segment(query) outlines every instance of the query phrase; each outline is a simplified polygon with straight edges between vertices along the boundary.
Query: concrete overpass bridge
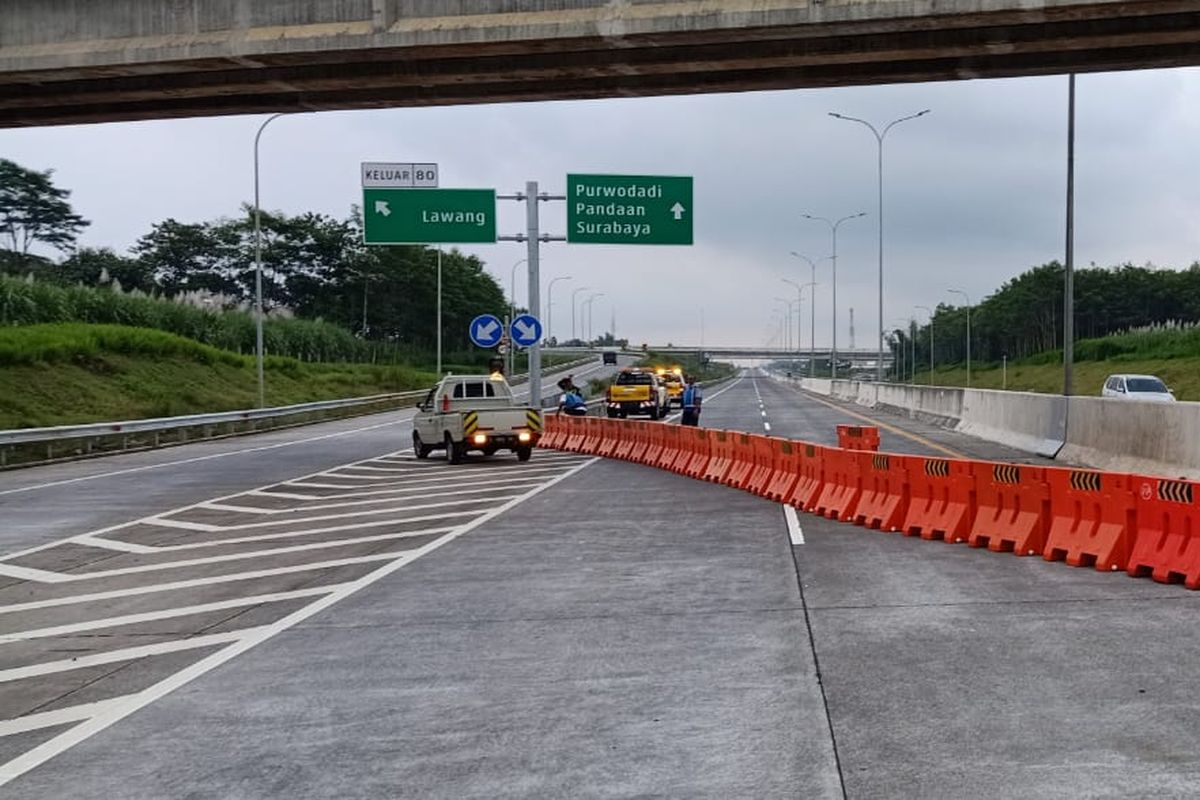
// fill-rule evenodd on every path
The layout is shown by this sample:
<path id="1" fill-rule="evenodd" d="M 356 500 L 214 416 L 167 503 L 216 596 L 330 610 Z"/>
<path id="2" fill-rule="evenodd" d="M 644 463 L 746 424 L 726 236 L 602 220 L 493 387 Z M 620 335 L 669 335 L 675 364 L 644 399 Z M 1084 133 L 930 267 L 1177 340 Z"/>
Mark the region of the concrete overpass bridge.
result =
<path id="1" fill-rule="evenodd" d="M 1195 0 L 966 0 L 842 0 L 661 0 L 655 3 L 600 0 L 479 0 L 469 3 L 413 3 L 400 0 L 92 0 L 5 0 L 0 20 L 0 126 L 27 126 L 208 115 L 718 92 L 1045 74 L 1200 64 L 1200 7 Z"/>
<path id="2" fill-rule="evenodd" d="M 828 362 L 831 356 L 830 348 L 819 348 L 814 351 L 766 347 L 726 346 L 648 345 L 647 349 L 655 353 L 667 355 L 696 355 L 702 353 L 716 360 L 743 359 L 769 359 L 806 361 L 811 357 L 822 363 Z M 875 366 L 879 351 L 866 349 L 838 350 L 839 365 L 847 363 L 856 367 Z M 543 347 L 543 352 L 564 355 L 598 353 L 603 352 L 606 348 L 560 347 Z M 892 353 L 884 352 L 885 368 L 892 364 Z"/>

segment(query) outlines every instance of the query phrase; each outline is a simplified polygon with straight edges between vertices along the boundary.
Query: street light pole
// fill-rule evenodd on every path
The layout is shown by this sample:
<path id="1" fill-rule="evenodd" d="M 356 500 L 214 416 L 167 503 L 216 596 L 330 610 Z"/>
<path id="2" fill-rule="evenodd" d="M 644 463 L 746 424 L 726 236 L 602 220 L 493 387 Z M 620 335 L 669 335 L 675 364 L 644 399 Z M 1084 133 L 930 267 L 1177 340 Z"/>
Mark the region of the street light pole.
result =
<path id="1" fill-rule="evenodd" d="M 784 337 L 783 346 L 786 351 L 791 349 L 791 324 L 793 312 L 793 308 L 797 305 L 799 301 L 794 301 L 776 296 L 773 300 L 784 304 L 787 324 L 787 328 Z"/>
<path id="2" fill-rule="evenodd" d="M 934 385 L 934 314 L 933 310 L 926 306 L 921 305 L 917 305 L 913 308 L 924 310 L 928 312 L 930 317 L 930 352 L 929 356 L 930 364 L 930 386 Z M 914 384 L 915 382 L 915 368 L 914 370 Z"/>
<path id="3" fill-rule="evenodd" d="M 510 271 L 510 306 L 509 323 L 510 327 L 515 316 L 515 274 L 518 267 L 522 264 L 527 263 L 527 259 L 523 258 L 514 263 Z M 516 365 L 516 348 L 509 335 L 508 347 L 508 373 L 510 376 L 514 373 Z"/>
<path id="4" fill-rule="evenodd" d="M 599 298 L 606 295 L 602 292 L 597 292 L 590 295 L 581 305 L 587 305 L 587 340 L 589 347 L 592 339 L 592 313 L 594 301 Z"/>
<path id="5" fill-rule="evenodd" d="M 253 164 L 254 172 L 254 225 L 255 259 L 256 359 L 256 366 L 258 389 L 258 408 L 265 407 L 264 349 L 263 342 L 263 311 L 262 288 L 261 226 L 260 217 L 261 213 L 260 192 L 259 147 L 260 139 L 265 128 L 274 120 L 287 114 L 277 113 L 268 117 L 259 127 L 254 140 Z"/>
<path id="6" fill-rule="evenodd" d="M 860 213 L 843 217 L 835 221 L 828 218 L 820 217 L 802 213 L 802 218 L 824 222 L 830 227 L 832 240 L 832 255 L 830 256 L 832 264 L 832 329 L 831 352 L 831 377 L 836 380 L 837 338 L 837 303 L 836 299 L 837 255 L 837 231 L 841 224 L 849 220 L 865 216 L 865 211 Z"/>
<path id="7" fill-rule="evenodd" d="M 547 314 L 546 337 L 548 339 L 552 338 L 552 328 L 553 290 L 554 284 L 560 281 L 571 280 L 572 276 L 567 275 L 554 278 L 549 282 L 547 290 L 548 301 L 547 304 Z"/>
<path id="8" fill-rule="evenodd" d="M 815 278 L 816 263 L 811 259 L 806 256 L 794 251 L 790 251 L 791 255 L 808 263 L 811 269 L 811 279 L 809 283 L 805 284 L 813 288 L 810 294 L 810 378 L 815 377 L 815 287 L 818 285 Z"/>
<path id="9" fill-rule="evenodd" d="M 798 356 L 800 352 L 802 335 L 801 332 L 802 290 L 803 284 L 791 280 L 787 278 L 782 278 L 782 281 L 796 288 L 797 292 L 796 309 L 796 351 Z"/>
<path id="10" fill-rule="evenodd" d="M 966 310 L 966 388 L 970 389 L 971 381 L 971 308 L 972 304 L 970 298 L 965 291 L 951 288 L 948 292 L 954 294 L 961 295 L 967 303 Z"/>
<path id="11" fill-rule="evenodd" d="M 581 292 L 590 290 L 591 287 L 584 286 L 576 289 L 572 292 L 572 340 L 579 340 L 576 331 L 576 297 Z"/>
<path id="12" fill-rule="evenodd" d="M 879 340 L 878 345 L 878 358 L 876 370 L 876 383 L 882 382 L 883 340 L 883 252 L 884 219 L 883 212 L 883 146 L 886 135 L 893 127 L 905 121 L 912 120 L 931 112 L 928 108 L 917 113 L 894 120 L 886 125 L 881 132 L 871 123 L 861 119 L 830 112 L 830 116 L 842 120 L 855 122 L 864 125 L 873 133 L 877 141 L 878 149 L 878 279 L 879 286 L 878 311 Z"/>

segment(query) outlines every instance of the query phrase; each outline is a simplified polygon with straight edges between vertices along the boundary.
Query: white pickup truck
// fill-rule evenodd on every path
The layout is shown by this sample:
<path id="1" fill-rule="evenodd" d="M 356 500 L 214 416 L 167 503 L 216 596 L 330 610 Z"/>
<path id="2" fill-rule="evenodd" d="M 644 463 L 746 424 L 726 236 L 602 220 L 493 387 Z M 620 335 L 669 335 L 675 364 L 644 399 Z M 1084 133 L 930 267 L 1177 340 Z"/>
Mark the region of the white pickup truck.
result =
<path id="1" fill-rule="evenodd" d="M 528 461 L 542 432 L 543 422 L 539 410 L 516 403 L 508 383 L 503 378 L 484 375 L 447 376 L 434 388 L 420 405 L 413 421 L 413 449 L 417 458 L 424 459 L 435 449 L 445 449 L 449 463 L 459 464 L 467 451 L 479 451 L 489 456 L 501 449 L 513 450 L 520 461 Z"/>

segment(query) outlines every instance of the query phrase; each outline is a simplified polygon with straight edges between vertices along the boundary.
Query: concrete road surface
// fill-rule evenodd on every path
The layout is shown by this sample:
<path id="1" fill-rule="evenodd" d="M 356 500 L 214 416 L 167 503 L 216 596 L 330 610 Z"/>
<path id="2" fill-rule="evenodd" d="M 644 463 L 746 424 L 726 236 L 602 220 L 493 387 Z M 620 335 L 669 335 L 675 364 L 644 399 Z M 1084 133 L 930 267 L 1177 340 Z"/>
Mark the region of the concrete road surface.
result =
<path id="1" fill-rule="evenodd" d="M 1200 729 L 1192 723 L 1197 595 L 1178 587 L 862 529 L 790 512 L 747 494 L 637 465 L 541 451 L 527 465 L 503 456 L 452 466 L 404 453 L 405 415 L 391 415 L 113 459 L 0 475 L 0 703 L 0 796 L 19 798 L 360 798 L 639 797 L 728 798 L 1190 797 L 1200 777 Z M 859 414 L 750 374 L 708 395 L 701 424 L 831 442 L 833 425 Z M 885 449 L 1001 458 L 1023 456 L 888 417 Z"/>

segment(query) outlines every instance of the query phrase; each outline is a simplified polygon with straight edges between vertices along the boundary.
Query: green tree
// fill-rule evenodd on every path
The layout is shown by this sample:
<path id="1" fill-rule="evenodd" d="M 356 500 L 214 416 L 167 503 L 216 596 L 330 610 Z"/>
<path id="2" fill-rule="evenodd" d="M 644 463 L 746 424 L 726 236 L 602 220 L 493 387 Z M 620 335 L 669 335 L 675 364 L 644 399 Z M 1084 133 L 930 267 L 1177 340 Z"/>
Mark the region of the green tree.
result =
<path id="1" fill-rule="evenodd" d="M 153 274 L 141 260 L 120 255 L 107 248 L 80 248 L 59 264 L 50 267 L 45 270 L 56 282 L 64 284 L 82 284 L 87 286 L 116 285 L 127 291 L 138 290 L 149 292 L 157 288 Z"/>
<path id="2" fill-rule="evenodd" d="M 52 181 L 52 171 L 38 172 L 24 168 L 10 160 L 0 158 L 0 239 L 7 251 L 26 256 L 36 242 L 67 253 L 74 248 L 79 233 L 90 223 L 74 212 L 67 200 L 71 192 L 56 187 Z"/>

